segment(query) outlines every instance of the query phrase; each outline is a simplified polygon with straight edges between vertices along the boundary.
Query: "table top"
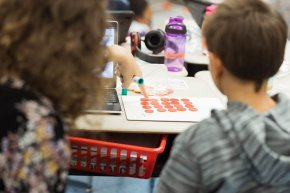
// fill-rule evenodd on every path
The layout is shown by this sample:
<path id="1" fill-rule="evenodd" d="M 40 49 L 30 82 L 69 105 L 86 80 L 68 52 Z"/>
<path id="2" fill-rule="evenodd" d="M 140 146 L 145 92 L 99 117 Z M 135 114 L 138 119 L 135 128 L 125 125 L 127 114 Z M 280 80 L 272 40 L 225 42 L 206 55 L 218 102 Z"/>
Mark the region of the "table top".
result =
<path id="1" fill-rule="evenodd" d="M 76 122 L 76 127 L 83 130 L 111 132 L 154 133 L 179 133 L 186 129 L 190 126 L 196 123 L 190 122 L 175 122 L 143 121 L 128 121 L 124 112 L 120 115 L 92 114 L 87 114 L 79 118 Z M 140 60 L 137 60 L 142 70 L 145 82 L 149 80 L 159 79 L 165 81 L 169 79 L 173 79 L 185 81 L 188 86 L 188 89 L 178 89 L 174 91 L 174 93 L 168 96 L 183 97 L 214 97 L 219 99 L 225 106 L 227 98 L 218 91 L 213 82 L 208 71 L 200 72 L 196 74 L 196 77 L 183 77 L 187 75 L 186 69 L 179 73 L 169 73 L 167 70 L 165 65 L 161 64 L 149 64 Z M 285 55 L 285 61 L 276 77 L 274 77 L 274 81 L 273 92 L 285 92 L 290 98 L 290 85 L 286 82 L 290 82 L 290 45 L 288 40 Z M 188 56 L 192 57 L 191 62 L 196 64 L 203 63 L 207 65 L 206 57 L 198 58 L 198 57 L 202 51 L 198 46 L 200 35 L 197 31 L 193 31 L 194 35 L 193 40 L 189 42 L 196 46 L 196 49 L 188 49 L 190 44 L 186 45 L 188 50 L 185 59 L 189 62 Z M 186 24 L 196 29 L 196 25 L 194 21 L 189 19 Z M 119 79 L 117 90 L 120 97 L 121 91 Z M 134 93 L 129 93 L 130 95 L 134 95 Z M 172 11 L 176 11 L 177 7 Z M 122 105 L 122 110 L 124 109 Z M 121 104 L 122 100 L 120 100 Z"/>
<path id="2" fill-rule="evenodd" d="M 151 133 L 179 133 L 196 123 L 188 122 L 180 122 L 136 121 L 128 121 L 124 112 L 120 115 L 110 115 L 90 114 L 82 116 L 77 120 L 76 124 L 79 129 L 94 131 L 114 132 Z M 167 72 L 166 65 L 158 64 L 149 64 L 142 61 L 138 61 L 141 68 L 142 69 L 145 82 L 151 80 L 158 79 L 162 81 L 175 80 L 185 81 L 189 88 L 176 90 L 171 96 L 194 97 L 217 97 L 225 105 L 227 100 L 225 96 L 220 93 L 215 86 L 208 71 L 198 72 L 195 77 L 185 77 Z M 279 92 L 283 92 L 290 97 L 290 86 L 288 82 L 290 81 L 290 60 L 289 44 L 288 42 L 285 57 L 285 61 L 279 72 L 274 78 L 273 93 Z M 118 80 L 118 92 L 120 95 L 120 83 Z M 135 93 L 129 93 L 133 95 Z"/>
<path id="3" fill-rule="evenodd" d="M 145 121 L 128 121 L 125 114 L 123 105 L 121 100 L 122 107 L 122 111 L 121 115 L 95 114 L 87 114 L 79 118 L 76 122 L 76 126 L 78 129 L 94 131 L 124 132 L 143 133 L 177 133 L 181 132 L 186 129 L 194 123 L 192 122 L 177 122 Z M 207 84 L 203 81 L 193 77 L 176 77 L 176 79 L 186 82 L 188 88 L 184 89 L 179 89 L 175 90 L 173 94 L 168 96 L 181 97 L 217 97 Z M 121 89 L 117 87 L 118 94 L 120 99 Z M 164 78 L 164 81 L 166 81 L 168 77 L 164 76 L 165 77 L 157 77 L 160 79 Z M 144 79 L 149 78 L 145 73 Z M 129 95 L 137 95 L 131 92 L 130 91 Z"/>

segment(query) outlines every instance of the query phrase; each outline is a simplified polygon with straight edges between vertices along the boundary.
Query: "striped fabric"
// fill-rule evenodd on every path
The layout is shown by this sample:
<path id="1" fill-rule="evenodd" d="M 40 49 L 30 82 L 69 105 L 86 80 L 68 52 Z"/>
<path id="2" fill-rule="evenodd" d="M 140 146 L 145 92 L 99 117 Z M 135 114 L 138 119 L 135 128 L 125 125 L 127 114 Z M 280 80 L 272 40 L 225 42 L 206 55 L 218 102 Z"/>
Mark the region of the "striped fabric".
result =
<path id="1" fill-rule="evenodd" d="M 282 94 L 278 94 L 272 98 L 277 102 L 277 106 L 266 113 L 258 114 L 250 107 L 237 101 L 228 102 L 228 110 L 218 111 L 212 111 L 211 117 L 188 129 L 177 137 L 172 150 L 171 155 L 162 172 L 157 190 L 158 193 L 194 193 L 198 192 L 211 193 L 215 192 L 220 193 L 238 193 L 242 192 L 261 193 L 290 193 L 290 100 Z"/>

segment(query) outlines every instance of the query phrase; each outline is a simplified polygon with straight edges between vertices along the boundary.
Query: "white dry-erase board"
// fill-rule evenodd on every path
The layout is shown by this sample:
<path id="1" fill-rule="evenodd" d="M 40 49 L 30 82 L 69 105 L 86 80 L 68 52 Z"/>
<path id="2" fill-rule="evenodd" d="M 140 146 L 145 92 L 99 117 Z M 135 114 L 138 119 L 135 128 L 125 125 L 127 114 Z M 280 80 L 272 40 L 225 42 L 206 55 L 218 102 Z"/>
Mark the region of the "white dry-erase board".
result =
<path id="1" fill-rule="evenodd" d="M 130 120 L 155 121 L 160 121 L 193 122 L 198 122 L 205 118 L 209 117 L 212 109 L 223 109 L 223 105 L 217 98 L 191 97 L 155 97 L 145 98 L 141 96 L 122 96 L 123 103 L 127 119 Z"/>

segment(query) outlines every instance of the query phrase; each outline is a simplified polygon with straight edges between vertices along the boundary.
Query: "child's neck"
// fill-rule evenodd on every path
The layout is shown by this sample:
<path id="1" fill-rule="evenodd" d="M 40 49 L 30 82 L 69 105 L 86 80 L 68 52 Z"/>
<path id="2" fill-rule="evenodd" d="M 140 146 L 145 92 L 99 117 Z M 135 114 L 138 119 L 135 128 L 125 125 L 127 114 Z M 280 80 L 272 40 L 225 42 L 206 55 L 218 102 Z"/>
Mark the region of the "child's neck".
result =
<path id="1" fill-rule="evenodd" d="M 271 97 L 267 95 L 266 90 L 266 82 L 264 83 L 263 84 L 261 89 L 257 92 L 255 91 L 255 87 L 254 85 L 250 83 L 240 82 L 232 82 L 231 84 L 227 84 L 226 89 L 224 89 L 224 94 L 227 95 L 229 101 L 236 100 L 234 101 L 239 101 L 246 104 L 250 106 L 257 112 L 265 112 L 271 109 L 276 106 L 275 102 Z"/>

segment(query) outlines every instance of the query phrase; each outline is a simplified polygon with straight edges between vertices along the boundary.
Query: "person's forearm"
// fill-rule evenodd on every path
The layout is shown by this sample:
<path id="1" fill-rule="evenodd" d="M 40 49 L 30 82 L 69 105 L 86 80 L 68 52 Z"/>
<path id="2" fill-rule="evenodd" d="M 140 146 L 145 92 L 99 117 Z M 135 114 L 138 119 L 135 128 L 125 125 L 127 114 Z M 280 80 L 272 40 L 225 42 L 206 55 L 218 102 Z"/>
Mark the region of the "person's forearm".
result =
<path id="1" fill-rule="evenodd" d="M 126 59 L 127 61 L 128 56 L 130 53 L 124 48 L 120 46 L 114 45 L 107 47 L 107 59 L 110 61 L 114 61 L 118 63 L 120 65 L 121 65 L 127 62 Z"/>

